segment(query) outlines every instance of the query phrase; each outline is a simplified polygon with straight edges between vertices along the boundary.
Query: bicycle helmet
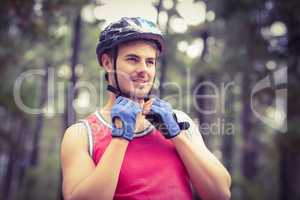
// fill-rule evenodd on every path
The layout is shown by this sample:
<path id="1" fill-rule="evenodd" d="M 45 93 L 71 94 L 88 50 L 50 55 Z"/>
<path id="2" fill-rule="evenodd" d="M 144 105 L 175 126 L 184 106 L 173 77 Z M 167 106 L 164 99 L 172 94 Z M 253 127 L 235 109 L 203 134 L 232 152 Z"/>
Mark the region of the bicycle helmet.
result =
<path id="1" fill-rule="evenodd" d="M 100 65 L 102 65 L 101 60 L 101 55 L 107 50 L 112 49 L 116 47 L 120 44 L 127 41 L 142 39 L 149 40 L 154 42 L 161 53 L 163 53 L 164 49 L 164 38 L 162 33 L 156 25 L 152 22 L 147 20 L 140 17 L 134 17 L 130 18 L 124 17 L 119 20 L 108 25 L 101 33 L 99 38 L 99 42 L 97 46 L 96 52 L 98 60 Z"/>

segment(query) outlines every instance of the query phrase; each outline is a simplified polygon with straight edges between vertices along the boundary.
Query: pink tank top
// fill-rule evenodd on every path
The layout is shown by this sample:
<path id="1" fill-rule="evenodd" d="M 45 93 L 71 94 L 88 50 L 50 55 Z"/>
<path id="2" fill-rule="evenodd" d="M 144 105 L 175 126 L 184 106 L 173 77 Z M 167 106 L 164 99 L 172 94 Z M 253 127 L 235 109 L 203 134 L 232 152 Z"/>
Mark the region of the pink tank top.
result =
<path id="1" fill-rule="evenodd" d="M 189 200 L 193 198 L 188 175 L 184 166 L 172 142 L 164 138 L 160 132 L 153 128 L 148 134 L 141 137 L 134 138 L 128 145 L 121 168 L 118 182 L 114 198 L 116 200 L 163 200 L 167 199 L 178 200 Z M 85 123 L 89 128 L 90 153 L 92 154 L 93 162 L 97 165 L 112 138 L 111 133 L 111 129 L 103 120 L 97 112 L 86 118 Z"/>

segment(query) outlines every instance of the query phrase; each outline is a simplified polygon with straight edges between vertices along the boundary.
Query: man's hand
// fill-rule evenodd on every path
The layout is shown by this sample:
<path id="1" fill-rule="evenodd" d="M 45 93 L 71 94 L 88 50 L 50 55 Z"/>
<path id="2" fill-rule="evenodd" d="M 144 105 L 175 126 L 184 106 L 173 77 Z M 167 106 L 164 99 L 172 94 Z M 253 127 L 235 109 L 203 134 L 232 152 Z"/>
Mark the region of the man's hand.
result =
<path id="1" fill-rule="evenodd" d="M 126 139 L 130 142 L 133 138 L 134 130 L 135 130 L 136 120 L 137 115 L 142 112 L 141 108 L 140 108 L 139 104 L 127 98 L 120 96 L 116 99 L 114 106 L 112 107 L 111 114 L 113 124 L 112 131 L 112 136 L 115 137 L 121 137 Z"/>
<path id="2" fill-rule="evenodd" d="M 171 106 L 169 103 L 158 98 L 154 98 L 150 111 L 150 115 L 154 115 L 158 119 L 159 123 L 154 124 L 154 126 L 162 132 L 167 139 L 169 139 L 175 137 L 179 134 L 181 130 L 174 114 Z"/>

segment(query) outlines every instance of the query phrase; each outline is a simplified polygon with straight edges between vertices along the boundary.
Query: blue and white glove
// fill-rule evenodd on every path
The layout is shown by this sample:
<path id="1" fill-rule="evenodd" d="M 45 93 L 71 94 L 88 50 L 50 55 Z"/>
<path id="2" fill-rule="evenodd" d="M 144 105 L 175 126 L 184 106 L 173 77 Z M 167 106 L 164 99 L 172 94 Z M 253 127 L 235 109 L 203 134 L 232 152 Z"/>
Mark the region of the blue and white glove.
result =
<path id="1" fill-rule="evenodd" d="M 150 115 L 154 116 L 157 120 L 156 122 L 150 120 L 150 121 L 156 128 L 162 132 L 165 137 L 165 138 L 169 139 L 177 136 L 181 131 L 181 129 L 177 121 L 176 116 L 173 111 L 171 106 L 169 103 L 158 98 L 155 98 L 152 104 L 152 106 L 150 110 Z"/>
<path id="2" fill-rule="evenodd" d="M 130 142 L 133 138 L 135 127 L 137 114 L 141 112 L 143 112 L 142 111 L 139 104 L 127 98 L 120 96 L 116 99 L 114 106 L 113 106 L 111 111 L 112 127 L 112 137 L 121 137 L 126 139 Z M 122 124 L 122 126 L 121 127 L 117 127 L 115 121 L 117 119 L 121 120 Z"/>

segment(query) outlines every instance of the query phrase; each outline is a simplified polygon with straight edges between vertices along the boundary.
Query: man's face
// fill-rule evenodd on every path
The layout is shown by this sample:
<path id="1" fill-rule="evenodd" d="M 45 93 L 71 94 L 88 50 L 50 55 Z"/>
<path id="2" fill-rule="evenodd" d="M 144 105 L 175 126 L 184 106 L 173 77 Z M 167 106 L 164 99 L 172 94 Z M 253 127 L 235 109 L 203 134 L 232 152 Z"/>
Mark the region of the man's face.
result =
<path id="1" fill-rule="evenodd" d="M 151 43 L 143 41 L 136 41 L 121 45 L 120 45 L 118 49 L 117 68 L 117 73 L 119 86 L 122 91 L 131 95 L 131 97 L 138 98 L 142 98 L 148 94 L 152 87 L 155 75 L 156 68 L 155 70 L 157 53 L 157 49 Z M 114 82 L 115 77 L 111 77 Z"/>

